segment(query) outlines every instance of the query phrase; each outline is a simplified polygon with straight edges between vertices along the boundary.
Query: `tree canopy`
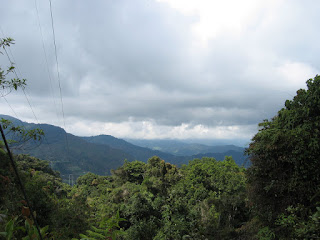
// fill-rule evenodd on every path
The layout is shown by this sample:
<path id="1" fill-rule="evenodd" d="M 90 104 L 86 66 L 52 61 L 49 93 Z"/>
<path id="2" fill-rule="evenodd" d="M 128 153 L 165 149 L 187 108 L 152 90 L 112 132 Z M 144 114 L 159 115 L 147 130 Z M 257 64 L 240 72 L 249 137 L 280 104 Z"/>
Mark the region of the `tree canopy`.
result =
<path id="1" fill-rule="evenodd" d="M 286 100 L 284 109 L 283 107 L 274 118 L 270 120 L 266 120 L 259 124 L 261 128 L 258 133 L 254 136 L 247 152 L 249 154 L 252 165 L 247 171 L 249 186 L 249 197 L 256 211 L 266 224 L 272 226 L 280 215 L 287 213 L 288 207 L 293 208 L 299 207 L 300 214 L 302 214 L 301 205 L 305 212 L 305 216 L 309 216 L 308 211 L 314 212 L 320 201 L 320 121 L 320 75 L 307 81 L 307 89 L 301 89 L 297 91 L 297 95 L 291 100 Z"/>

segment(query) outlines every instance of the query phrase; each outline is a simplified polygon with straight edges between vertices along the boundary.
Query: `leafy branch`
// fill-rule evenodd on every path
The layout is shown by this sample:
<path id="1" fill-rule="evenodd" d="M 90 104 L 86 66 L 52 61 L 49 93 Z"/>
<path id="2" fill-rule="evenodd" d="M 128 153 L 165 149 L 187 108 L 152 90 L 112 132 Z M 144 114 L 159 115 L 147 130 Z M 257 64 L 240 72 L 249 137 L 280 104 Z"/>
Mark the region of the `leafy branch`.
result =
<path id="1" fill-rule="evenodd" d="M 13 90 L 18 90 L 18 88 L 20 88 L 24 89 L 26 85 L 26 79 L 14 78 L 13 78 L 9 80 L 6 79 L 10 73 L 15 73 L 15 69 L 14 64 L 10 59 L 10 65 L 7 70 L 3 70 L 0 66 L 0 87 L 2 92 L 1 93 L 2 97 L 8 94 Z M 2 48 L 6 53 L 7 55 L 6 48 L 6 47 L 10 47 L 10 45 L 14 44 L 14 40 L 11 38 L 0 38 L 0 49 Z M 4 53 L 0 51 L 1 55 L 2 54 Z"/>

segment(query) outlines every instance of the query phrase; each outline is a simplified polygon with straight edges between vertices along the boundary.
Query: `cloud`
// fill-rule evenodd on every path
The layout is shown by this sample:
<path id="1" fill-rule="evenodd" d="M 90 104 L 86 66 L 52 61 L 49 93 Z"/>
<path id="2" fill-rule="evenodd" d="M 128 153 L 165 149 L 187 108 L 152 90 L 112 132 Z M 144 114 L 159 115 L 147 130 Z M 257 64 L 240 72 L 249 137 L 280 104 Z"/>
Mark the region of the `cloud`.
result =
<path id="1" fill-rule="evenodd" d="M 299 88 L 305 88 L 305 81 L 319 73 L 319 56 L 317 16 L 320 4 L 296 1 L 269 1 L 265 3 L 250 0 L 238 1 L 174 0 L 100 1 L 90 2 L 81 0 L 76 3 L 71 1 L 53 1 L 53 12 L 64 110 L 67 130 L 75 134 L 90 135 L 104 133 L 121 137 L 164 138 L 249 138 L 257 131 L 257 123 L 264 119 L 273 117 L 287 99 L 292 97 Z M 11 49 L 21 75 L 28 79 L 28 93 L 35 112 L 39 121 L 63 126 L 59 85 L 57 75 L 49 6 L 47 2 L 37 1 L 39 15 L 47 57 L 48 66 L 44 57 L 37 13 L 34 4 L 13 0 L 2 5 L 3 13 L 0 17 L 1 27 L 6 35 L 14 38 L 17 42 Z M 22 120 L 35 121 L 23 93 L 14 93 L 7 98 Z M 0 103 L 4 114 L 14 115 L 3 99 Z M 0 66 L 6 66 L 7 60 L 4 54 L 0 58 Z"/>
<path id="2" fill-rule="evenodd" d="M 250 139 L 252 131 L 257 131 L 257 127 L 251 125 L 239 126 L 225 126 L 209 127 L 199 124 L 197 125 L 183 124 L 172 127 L 165 125 L 160 125 L 152 121 L 143 121 L 139 122 L 133 121 L 128 121 L 120 123 L 103 123 L 88 121 L 87 122 L 75 120 L 74 124 L 68 127 L 70 131 L 77 131 L 80 136 L 86 136 L 104 134 L 108 134 L 122 138 L 126 138 L 130 135 L 132 138 L 149 139 L 186 139 L 186 137 L 193 139 L 222 139 L 220 140 L 229 139 Z"/>

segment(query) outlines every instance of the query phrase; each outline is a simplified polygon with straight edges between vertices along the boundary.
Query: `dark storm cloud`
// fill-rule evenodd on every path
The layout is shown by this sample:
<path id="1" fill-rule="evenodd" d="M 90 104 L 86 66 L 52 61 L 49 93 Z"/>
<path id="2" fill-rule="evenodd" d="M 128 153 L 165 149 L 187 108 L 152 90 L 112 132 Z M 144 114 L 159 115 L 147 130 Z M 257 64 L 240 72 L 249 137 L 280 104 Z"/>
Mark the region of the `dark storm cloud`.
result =
<path id="1" fill-rule="evenodd" d="M 208 39 L 205 46 L 199 46 L 191 28 L 199 21 L 199 15 L 185 15 L 163 3 L 144 0 L 131 1 L 127 0 L 108 1 L 53 1 L 53 12 L 65 115 L 68 123 L 90 121 L 98 123 L 151 122 L 155 128 L 158 124 L 164 131 L 168 128 L 186 124 L 190 127 L 203 126 L 210 128 L 236 126 L 241 126 L 245 129 L 250 129 L 263 119 L 272 117 L 283 105 L 285 99 L 292 98 L 298 88 L 303 87 L 306 80 L 317 73 L 319 64 L 317 56 L 320 52 L 317 41 L 319 34 L 317 23 L 317 11 L 320 7 L 309 3 L 289 2 L 278 5 L 269 12 L 261 9 L 251 26 L 245 25 L 241 34 L 226 31 Z M 6 35 L 15 38 L 16 44 L 11 48 L 22 76 L 28 79 L 28 90 L 34 107 L 40 121 L 49 122 L 62 117 L 52 33 L 49 6 L 48 2 L 38 1 L 39 13 L 48 60 L 48 70 L 45 61 L 34 1 L 21 1 L 15 0 L 4 3 L 0 17 L 1 27 Z M 14 106 L 21 109 L 22 118 L 33 119 L 22 95 L 15 94 L 9 97 Z M 142 126 L 132 125 L 132 133 Z M 176 132 L 168 130 L 168 134 L 176 134 Z M 50 84 L 48 72 L 53 80 Z M 2 65 L 6 60 L 1 56 Z"/>

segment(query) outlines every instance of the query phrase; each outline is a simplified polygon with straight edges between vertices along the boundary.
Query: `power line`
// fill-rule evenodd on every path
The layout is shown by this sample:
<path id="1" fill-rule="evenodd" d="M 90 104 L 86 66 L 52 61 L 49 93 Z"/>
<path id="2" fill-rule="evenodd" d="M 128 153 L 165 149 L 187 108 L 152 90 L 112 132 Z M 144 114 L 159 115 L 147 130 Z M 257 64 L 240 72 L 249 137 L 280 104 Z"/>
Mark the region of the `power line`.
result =
<path id="1" fill-rule="evenodd" d="M 4 98 L 4 99 L 14 114 L 17 118 L 18 120 L 19 118 L 17 114 L 9 103 L 5 96 L 1 93 L 1 97 Z"/>
<path id="2" fill-rule="evenodd" d="M 24 86 L 22 86 L 22 89 L 25 97 L 32 112 L 38 124 L 39 124 L 38 118 L 37 118 L 35 113 L 33 109 L 30 101 L 25 91 Z M 13 60 L 13 62 L 11 59 L 7 51 L 5 46 L 3 46 L 3 48 L 9 61 L 12 66 L 14 65 L 14 62 L 16 62 L 10 48 L 8 48 L 10 53 Z M 17 65 L 16 66 L 13 70 L 14 73 L 17 79 L 20 79 L 15 69 L 19 72 L 20 76 L 22 76 L 22 75 Z M 3 31 L 1 27 L 1 29 L 2 35 L 5 36 L 4 32 Z M 6 99 L 5 99 L 6 101 L 9 105 L 12 110 L 13 110 L 12 108 Z"/>
<path id="3" fill-rule="evenodd" d="M 58 78 L 58 84 L 60 92 L 60 97 L 62 109 L 64 124 L 65 126 L 65 121 L 64 108 L 62 96 L 61 79 L 60 77 L 59 66 L 57 52 L 55 32 L 54 27 L 54 22 L 52 8 L 51 0 L 49 0 L 50 5 L 51 21 L 53 36 L 53 40 L 55 53 L 56 67 L 57 74 Z"/>
<path id="4" fill-rule="evenodd" d="M 15 69 L 17 69 L 18 72 L 21 77 L 22 75 L 20 69 L 19 69 L 15 59 L 10 48 L 8 48 L 9 52 L 11 55 L 13 61 L 12 62 L 6 50 L 6 48 L 4 48 L 4 49 L 9 60 L 12 65 L 15 64 L 16 66 L 14 70 L 13 71 L 18 79 L 19 79 L 19 78 Z M 35 119 L 36 119 L 37 123 L 39 124 L 38 118 L 37 117 L 35 113 L 31 104 L 31 100 L 30 102 L 27 92 L 26 94 L 26 90 L 23 86 L 22 89 L 22 90 L 26 99 L 31 110 Z"/>
<path id="5" fill-rule="evenodd" d="M 38 124 L 39 124 L 38 118 L 37 118 L 35 113 L 33 109 L 29 99 L 25 91 L 24 86 L 22 86 L 22 90 L 26 99 L 31 110 Z M 11 65 L 14 65 L 14 63 L 11 59 L 5 47 L 3 47 L 7 57 Z M 13 69 L 13 71 L 14 73 L 18 80 L 19 79 L 20 79 L 15 69 Z M 13 56 L 11 52 L 12 58 Z M 21 73 L 19 70 L 20 74 L 21 76 Z M 19 68 L 17 67 L 16 67 L 17 69 Z"/>
<path id="6" fill-rule="evenodd" d="M 56 68 L 58 76 L 58 82 L 60 93 L 60 97 L 62 110 L 63 122 L 65 129 L 66 127 L 65 121 L 64 104 L 63 106 L 62 92 L 61 81 L 59 69 L 59 65 L 57 53 L 57 49 L 55 37 L 54 22 L 54 20 L 52 10 L 52 5 L 51 0 L 49 0 L 50 6 L 51 20 L 53 36 L 54 49 L 55 51 Z M 48 60 L 45 48 L 42 31 L 40 20 L 39 13 L 36 0 L 35 1 L 35 5 L 39 23 L 39 27 L 41 35 L 42 41 L 42 46 L 44 51 L 47 68 L 48 73 L 50 82 L 51 89 L 53 94 L 53 98 L 56 110 L 58 110 L 57 109 L 54 98 L 54 89 L 52 85 L 52 79 L 50 74 Z M 22 89 L 29 106 L 38 124 L 39 124 L 39 122 L 37 117 L 33 109 L 24 87 L 22 85 Z M 11 59 L 5 47 L 4 49 L 7 57 L 11 65 L 15 64 L 14 63 Z M 17 78 L 18 80 L 19 78 L 17 72 L 17 70 L 21 76 L 21 73 L 18 67 L 15 69 L 13 69 L 13 72 Z M 65 131 L 66 144 L 67 146 L 67 150 L 69 153 L 69 144 L 67 134 Z M 5 97 L 5 100 L 18 119 L 18 117 L 16 113 L 9 103 Z M 15 61 L 12 53 L 10 48 L 8 48 L 8 50 L 11 54 L 12 59 Z M 47 139 L 45 135 L 44 137 L 46 141 L 48 145 L 49 143 Z M 5 35 L 4 34 L 1 28 L 0 28 L 3 35 Z"/>
<path id="7" fill-rule="evenodd" d="M 38 118 L 37 117 L 34 111 L 30 101 L 25 90 L 24 86 L 22 86 L 22 90 L 30 108 L 32 112 L 34 117 L 35 117 L 37 123 L 39 124 Z M 12 66 L 14 65 L 14 63 L 11 59 L 5 47 L 3 47 L 7 57 L 9 61 Z M 18 115 L 16 113 L 3 94 L 2 95 L 9 106 L 14 113 L 17 118 L 19 119 Z M 20 79 L 14 67 L 13 71 L 17 79 Z M 13 60 L 15 61 L 14 57 L 9 47 L 9 51 Z M 45 135 L 44 134 L 44 138 L 47 144 L 49 145 L 49 143 Z M 16 64 L 16 69 L 17 69 L 20 75 L 22 75 L 17 65 Z M 22 121 L 23 128 L 24 126 L 25 130 L 26 128 Z M 3 34 L 4 36 L 4 34 L 1 28 L 2 35 Z"/>
<path id="8" fill-rule="evenodd" d="M 49 79 L 51 91 L 52 96 L 54 105 L 55 106 L 55 110 L 57 115 L 58 120 L 59 119 L 58 112 L 58 110 L 55 99 L 55 92 L 53 86 L 53 81 L 50 72 L 49 67 L 47 54 L 44 41 L 42 29 L 41 24 L 38 7 L 37 4 L 37 0 L 35 0 L 35 6 L 38 22 L 39 29 L 41 37 L 42 43 L 43 52 L 44 52 L 46 66 Z"/>
<path id="9" fill-rule="evenodd" d="M 28 97 L 23 86 L 22 85 L 22 89 L 25 96 L 35 118 L 38 123 L 39 123 L 34 111 L 32 107 Z M 16 117 L 19 119 L 19 118 L 17 114 L 9 103 L 8 101 L 2 93 L 1 94 L 2 96 L 5 100 Z M 9 61 L 12 66 L 14 65 L 14 63 L 11 59 L 9 55 L 5 46 L 3 46 L 3 48 Z M 17 79 L 19 79 L 17 72 L 16 73 L 15 68 L 19 71 L 19 72 L 21 76 L 21 73 L 17 66 L 13 69 L 13 71 Z M 11 54 L 12 59 L 13 59 L 15 62 L 14 57 L 9 47 L 9 51 Z M 5 35 L 1 27 L 0 28 L 1 32 L 4 37 L 5 37 Z"/>
<path id="10" fill-rule="evenodd" d="M 61 82 L 59 68 L 57 52 L 56 41 L 54 26 L 54 20 L 53 16 L 52 5 L 51 0 L 49 0 L 50 6 L 51 22 L 53 35 L 54 49 L 55 51 L 56 67 L 58 79 L 60 93 L 60 97 L 62 110 L 63 120 L 65 130 L 66 128 L 65 120 L 64 107 L 62 97 L 62 93 Z M 67 135 L 67 133 L 65 134 L 66 138 L 66 142 L 68 151 L 69 151 L 69 145 Z"/>
<path id="11" fill-rule="evenodd" d="M 7 99 L 3 93 L 1 93 L 1 97 L 5 100 L 9 107 L 16 117 L 18 119 L 20 119 L 18 115 L 10 104 Z M 8 61 L 9 59 L 11 65 L 13 65 L 13 63 L 10 58 L 7 52 L 5 46 L 4 49 L 8 58 Z M 24 129 L 26 129 L 26 128 L 23 122 L 21 122 Z M 14 72 L 17 78 L 18 78 L 17 74 L 18 73 Z M 4 36 L 3 30 L 2 32 L 2 28 L 1 30 L 1 31 Z M 12 58 L 14 59 L 12 53 L 11 51 Z M 30 107 L 31 107 L 30 101 L 29 103 Z M 36 119 L 37 120 L 36 116 L 35 115 L 34 113 L 34 115 Z M 27 98 L 26 94 L 25 97 Z"/>
<path id="12" fill-rule="evenodd" d="M 39 15 L 38 12 L 36 0 L 35 0 L 35 4 L 38 17 L 40 33 L 41 33 L 42 43 L 43 49 L 45 56 L 46 64 L 50 82 L 50 86 L 52 91 L 53 99 L 55 107 L 57 114 L 57 107 L 54 98 L 54 90 L 52 85 L 52 81 L 49 69 L 46 51 L 45 48 L 42 32 Z M 37 117 L 33 109 L 30 101 L 25 90 L 24 86 L 22 86 L 22 88 L 24 95 L 33 114 L 38 124 L 39 124 L 38 118 Z M 5 47 L 4 46 L 4 50 L 9 61 L 12 66 L 14 65 L 15 60 L 10 48 L 8 48 L 10 55 L 11 53 L 11 59 L 10 57 Z M 19 118 L 17 114 L 12 107 L 5 96 L 1 93 L 2 96 L 18 120 Z M 22 75 L 17 65 L 16 64 L 16 68 L 13 69 L 13 72 L 17 78 L 18 80 L 19 78 L 17 71 L 18 71 L 21 77 Z M 60 77 L 59 72 L 58 72 L 61 101 L 62 105 L 63 117 L 64 119 L 64 114 L 61 90 L 60 81 Z M 37 225 L 37 224 L 32 211 L 29 203 L 28 202 L 27 197 L 24 193 L 27 204 L 28 204 L 31 213 L 35 223 Z M 67 133 L 66 134 L 66 138 L 68 153 L 69 151 L 69 146 L 68 142 Z M 50 145 L 45 135 L 44 134 L 44 138 L 49 147 L 50 147 Z M 16 174 L 18 178 L 20 183 L 22 182 L 19 178 L 18 172 L 16 172 Z M 4 34 L 1 27 L 0 29 L 1 31 L 4 37 L 6 36 Z M 22 189 L 23 193 L 24 191 L 23 186 L 24 185 L 20 185 Z M 23 122 L 22 123 L 23 126 L 26 130 L 26 128 Z M 73 184 L 73 175 L 72 177 L 72 186 Z M 40 235 L 40 239 L 42 239 L 40 232 L 39 233 Z M 57 53 L 56 55 L 56 62 L 57 60 Z M 37 227 L 38 231 L 40 231 L 39 230 L 38 225 Z M 59 69 L 58 66 L 57 64 L 57 69 Z M 56 50 L 56 45 L 55 47 L 55 52 Z M 65 125 L 65 120 L 64 122 L 64 127 Z M 7 148 L 9 153 L 9 148 Z M 4 139 L 4 134 L 3 137 Z"/>

